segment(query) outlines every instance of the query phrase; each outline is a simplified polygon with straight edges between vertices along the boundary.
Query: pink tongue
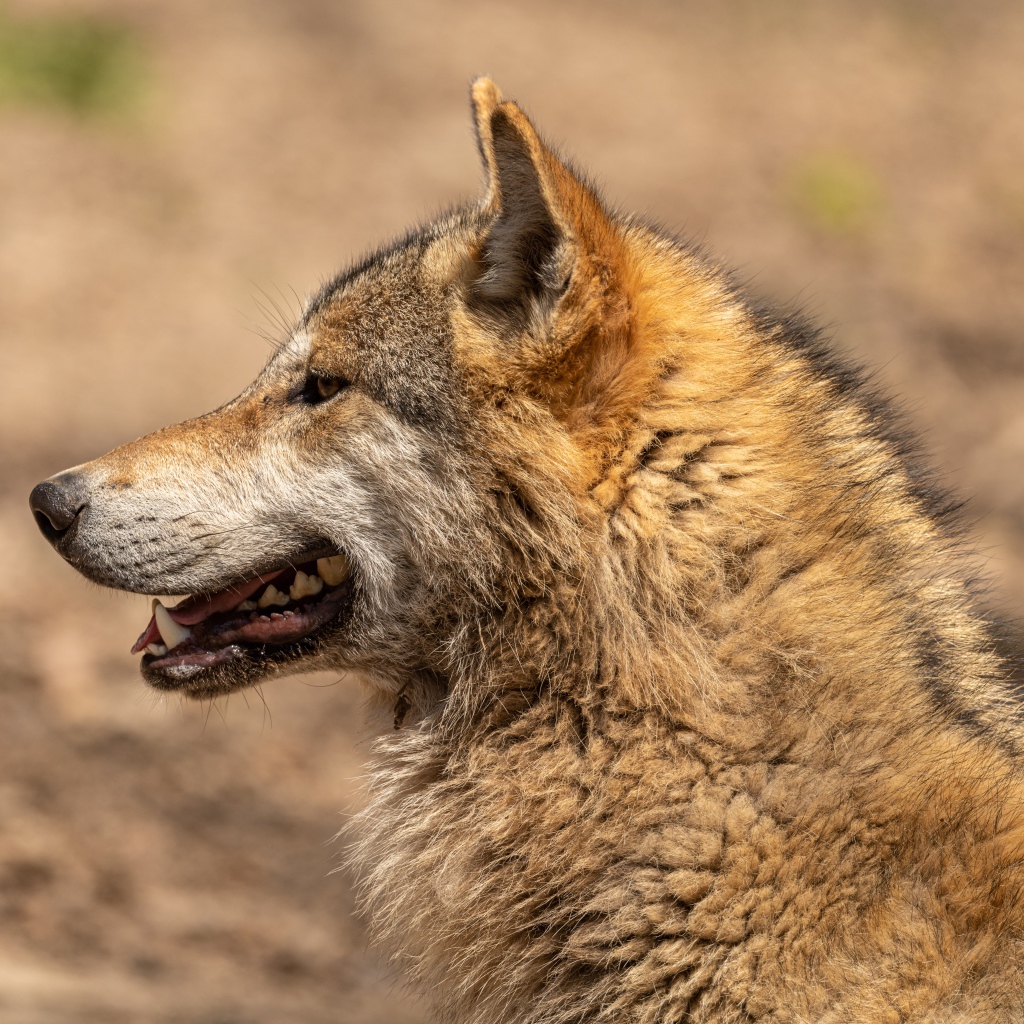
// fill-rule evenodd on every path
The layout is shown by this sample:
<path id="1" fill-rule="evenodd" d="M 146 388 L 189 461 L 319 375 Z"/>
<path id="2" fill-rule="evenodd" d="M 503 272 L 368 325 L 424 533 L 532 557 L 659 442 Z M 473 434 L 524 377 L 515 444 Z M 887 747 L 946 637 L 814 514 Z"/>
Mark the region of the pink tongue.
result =
<path id="1" fill-rule="evenodd" d="M 189 597 L 168 611 L 172 619 L 181 625 L 194 625 L 204 620 L 213 614 L 231 609 L 254 593 L 265 584 L 280 575 L 284 570 L 277 571 L 239 584 L 208 597 Z"/>
<path id="2" fill-rule="evenodd" d="M 219 612 L 232 609 L 267 583 L 280 575 L 283 569 L 239 584 L 208 597 L 189 597 L 168 611 L 172 619 L 182 625 L 194 625 Z M 151 644 L 163 642 L 155 621 L 155 615 L 133 646 L 131 653 L 139 653 Z"/>

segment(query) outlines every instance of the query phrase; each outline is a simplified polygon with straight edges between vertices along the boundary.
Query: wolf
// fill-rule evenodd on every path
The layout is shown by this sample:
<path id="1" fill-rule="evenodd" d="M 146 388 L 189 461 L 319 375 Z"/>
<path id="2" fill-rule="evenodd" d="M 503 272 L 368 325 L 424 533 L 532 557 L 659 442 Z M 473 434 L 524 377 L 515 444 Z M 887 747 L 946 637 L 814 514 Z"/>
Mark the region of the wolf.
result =
<path id="1" fill-rule="evenodd" d="M 135 648 L 149 686 L 195 698 L 213 698 L 285 673 L 326 668 L 361 672 L 377 706 L 394 720 L 381 727 L 352 855 L 362 875 L 362 904 L 379 941 L 452 1024 L 607 1022 L 992 1022 L 1024 1019 L 1024 793 L 1021 712 L 979 605 L 962 527 L 886 406 L 801 318 L 760 308 L 709 258 L 636 218 L 612 213 L 583 176 L 545 144 L 522 109 L 484 78 L 471 87 L 486 192 L 340 274 L 316 294 L 261 374 L 240 396 L 212 413 L 159 431 L 37 485 L 30 503 L 43 534 L 72 566 L 100 585 L 159 596 Z M 170 609 L 159 598 L 190 595 Z"/>

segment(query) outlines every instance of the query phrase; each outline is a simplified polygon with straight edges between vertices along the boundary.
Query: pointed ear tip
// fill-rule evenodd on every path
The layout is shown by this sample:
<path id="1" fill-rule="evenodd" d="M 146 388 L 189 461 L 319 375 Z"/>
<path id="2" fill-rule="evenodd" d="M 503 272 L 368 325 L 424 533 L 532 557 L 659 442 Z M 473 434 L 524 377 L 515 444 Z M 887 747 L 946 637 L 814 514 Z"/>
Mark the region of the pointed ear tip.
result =
<path id="1" fill-rule="evenodd" d="M 491 110 L 503 101 L 503 96 L 499 88 L 492 79 L 486 76 L 480 76 L 473 81 L 471 87 L 471 95 L 474 105 L 485 110 Z"/>

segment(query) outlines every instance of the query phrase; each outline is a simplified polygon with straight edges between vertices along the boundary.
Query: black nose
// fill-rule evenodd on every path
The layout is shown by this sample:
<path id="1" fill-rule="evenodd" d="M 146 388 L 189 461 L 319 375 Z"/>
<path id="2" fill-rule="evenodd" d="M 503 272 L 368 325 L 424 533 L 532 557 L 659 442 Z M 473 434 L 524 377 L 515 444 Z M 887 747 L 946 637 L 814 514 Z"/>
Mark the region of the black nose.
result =
<path id="1" fill-rule="evenodd" d="M 30 507 L 42 533 L 52 543 L 56 544 L 74 523 L 79 514 L 87 504 L 85 482 L 79 473 L 69 473 L 60 475 L 37 485 L 30 494 Z"/>

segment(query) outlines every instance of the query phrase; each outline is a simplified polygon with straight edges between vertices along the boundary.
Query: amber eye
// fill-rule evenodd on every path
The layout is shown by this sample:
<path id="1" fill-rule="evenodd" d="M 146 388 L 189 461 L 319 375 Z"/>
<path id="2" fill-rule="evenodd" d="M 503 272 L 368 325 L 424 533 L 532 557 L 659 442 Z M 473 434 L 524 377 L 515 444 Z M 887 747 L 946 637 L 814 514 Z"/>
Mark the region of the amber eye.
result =
<path id="1" fill-rule="evenodd" d="M 322 399 L 327 399 L 331 397 L 339 391 L 341 386 L 341 381 L 335 377 L 318 377 L 316 383 L 317 394 Z"/>
<path id="2" fill-rule="evenodd" d="M 328 400 L 348 385 L 349 381 L 343 377 L 337 376 L 327 376 L 316 374 L 310 374 L 307 378 L 301 396 L 304 401 L 310 404 L 317 404 Z"/>

